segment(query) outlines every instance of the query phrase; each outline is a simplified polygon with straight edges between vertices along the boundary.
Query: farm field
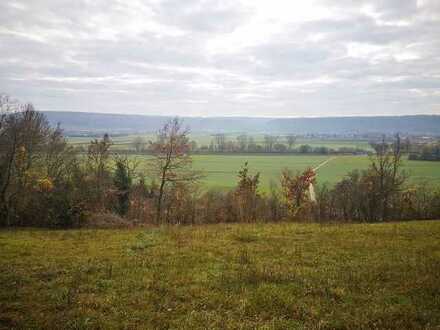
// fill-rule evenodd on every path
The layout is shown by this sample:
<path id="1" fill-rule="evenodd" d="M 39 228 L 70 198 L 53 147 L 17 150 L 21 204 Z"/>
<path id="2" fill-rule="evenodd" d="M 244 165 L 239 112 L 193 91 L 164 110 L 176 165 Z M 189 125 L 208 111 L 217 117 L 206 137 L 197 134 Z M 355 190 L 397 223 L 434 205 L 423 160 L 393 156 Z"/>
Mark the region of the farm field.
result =
<path id="1" fill-rule="evenodd" d="M 177 227 L 162 227 L 126 230 L 0 230 L 0 283 L 0 328 L 83 329 L 87 328 L 120 329 L 256 329 L 294 329 L 299 328 L 348 329 L 371 328 L 403 329 L 414 328 L 434 329 L 440 326 L 440 299 L 440 221 L 403 223 L 326 225 L 281 223 L 275 224 L 220 225 Z"/>
<path id="2" fill-rule="evenodd" d="M 295 143 L 295 147 L 302 145 L 309 145 L 313 147 L 326 147 L 335 149 L 344 147 L 355 148 L 359 148 L 365 150 L 372 150 L 367 140 L 331 139 L 314 139 L 298 138 Z M 136 135 L 118 136 L 112 137 L 113 145 L 113 150 L 120 150 L 122 149 L 127 150 L 134 149 L 132 143 L 136 137 L 142 137 L 147 141 L 156 139 L 154 134 L 144 134 L 142 135 Z M 208 146 L 213 139 L 212 135 L 206 134 L 194 134 L 190 134 L 189 139 L 195 141 L 199 146 L 204 145 Z M 69 144 L 78 145 L 86 146 L 94 138 L 90 137 L 68 137 Z M 247 135 L 254 139 L 255 143 L 262 145 L 264 144 L 264 134 Z M 225 136 L 227 141 L 236 141 L 236 139 L 239 134 L 227 134 Z M 281 136 L 280 135 L 279 142 L 286 143 L 285 137 Z"/>
<path id="3" fill-rule="evenodd" d="M 202 171 L 206 176 L 203 180 L 203 184 L 208 187 L 217 188 L 230 188 L 235 186 L 237 181 L 237 172 L 247 160 L 251 173 L 260 172 L 261 187 L 265 190 L 270 188 L 271 181 L 278 184 L 282 169 L 288 168 L 295 172 L 302 170 L 308 167 L 315 167 L 329 158 L 326 156 L 315 156 L 311 157 L 305 156 L 291 156 L 281 155 L 277 156 L 267 155 L 196 155 L 194 158 L 194 167 Z"/>
<path id="4" fill-rule="evenodd" d="M 326 160 L 332 158 L 327 164 L 319 169 L 317 179 L 319 184 L 326 183 L 332 185 L 339 181 L 349 172 L 356 169 L 364 169 L 368 167 L 369 161 L 368 156 L 340 156 L 312 155 L 266 154 L 197 154 L 193 155 L 195 169 L 203 171 L 206 176 L 202 181 L 203 187 L 225 189 L 235 186 L 237 172 L 246 160 L 252 172 L 260 172 L 261 185 L 262 191 L 268 191 L 271 181 L 278 183 L 282 168 L 288 168 L 294 172 L 303 170 L 309 166 L 314 168 Z M 422 182 L 426 181 L 440 186 L 440 163 L 425 161 L 412 161 L 404 160 L 404 169 L 410 176 L 410 182 Z M 369 146 L 367 141 L 349 140 L 328 140 L 298 139 L 296 145 L 307 144 L 315 147 L 324 146 L 331 148 L 350 147 L 357 147 L 367 150 Z M 114 144 L 113 151 L 131 149 L 131 142 L 135 136 L 113 137 Z M 74 137 L 68 139 L 69 143 L 76 145 L 87 145 L 90 141 L 91 137 Z M 199 143 L 209 144 L 212 136 L 206 135 L 191 135 Z M 141 168 L 145 168 L 147 163 L 142 160 L 147 160 L 151 156 L 129 156 L 141 160 Z M 256 141 L 262 143 L 264 135 L 254 135 Z M 147 139 L 154 139 L 153 135 L 143 136 Z M 228 138 L 235 138 L 235 136 L 228 135 Z"/>
<path id="5" fill-rule="evenodd" d="M 206 187 L 224 189 L 234 187 L 236 183 L 237 172 L 246 160 L 252 173 L 260 172 L 261 186 L 263 191 L 267 191 L 270 186 L 270 182 L 278 183 L 282 169 L 287 168 L 293 171 L 293 172 L 303 170 L 309 166 L 314 168 L 326 160 L 331 160 L 319 169 L 317 177 L 318 184 L 326 183 L 332 185 L 339 181 L 349 172 L 355 169 L 364 169 L 368 167 L 370 159 L 366 156 L 322 156 L 310 155 L 306 156 L 294 155 L 262 155 L 234 154 L 232 155 L 194 155 L 193 158 L 195 168 L 204 172 L 206 176 L 201 183 Z M 420 161 L 411 161 L 405 160 L 403 168 L 410 176 L 410 182 L 414 183 L 428 181 L 434 185 L 440 185 L 440 165 L 438 162 Z M 150 156 L 131 156 L 142 160 L 143 159 L 147 160 Z"/>
<path id="6" fill-rule="evenodd" d="M 366 169 L 368 166 L 370 161 L 368 156 L 337 156 L 337 157 L 318 170 L 318 181 L 333 184 L 337 182 L 349 172 L 355 169 Z M 440 163 L 429 161 L 412 161 L 404 159 L 402 168 L 409 176 L 409 182 L 415 183 L 428 182 L 434 185 L 440 185 Z"/>

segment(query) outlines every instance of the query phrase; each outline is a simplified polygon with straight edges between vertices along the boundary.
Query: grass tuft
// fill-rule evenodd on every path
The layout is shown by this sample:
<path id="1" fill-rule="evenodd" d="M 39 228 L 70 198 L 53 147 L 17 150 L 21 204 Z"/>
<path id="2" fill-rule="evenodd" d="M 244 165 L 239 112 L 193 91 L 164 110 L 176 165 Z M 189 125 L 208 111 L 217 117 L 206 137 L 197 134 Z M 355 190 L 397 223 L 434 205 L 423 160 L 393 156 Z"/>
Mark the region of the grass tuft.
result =
<path id="1" fill-rule="evenodd" d="M 88 329 L 92 328 L 163 329 L 274 329 L 317 328 L 330 329 L 385 328 L 389 329 L 436 328 L 440 326 L 440 221 L 382 224 L 329 225 L 280 223 L 276 224 L 237 224 L 119 230 L 74 230 L 66 231 L 32 230 L 0 230 L 0 328 L 55 328 Z"/>

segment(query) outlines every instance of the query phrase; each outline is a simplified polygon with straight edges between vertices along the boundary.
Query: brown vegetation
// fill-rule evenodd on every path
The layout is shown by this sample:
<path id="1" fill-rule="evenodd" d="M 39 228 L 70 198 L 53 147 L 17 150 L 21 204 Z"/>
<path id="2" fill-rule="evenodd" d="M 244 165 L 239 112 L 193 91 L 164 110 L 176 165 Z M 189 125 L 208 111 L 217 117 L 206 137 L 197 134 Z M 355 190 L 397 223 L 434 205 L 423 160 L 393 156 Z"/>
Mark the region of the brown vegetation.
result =
<path id="1" fill-rule="evenodd" d="M 92 215 L 113 213 L 124 219 L 121 223 L 140 224 L 182 224 L 294 220 L 309 221 L 366 221 L 373 222 L 403 219 L 429 219 L 440 218 L 440 191 L 426 186 L 411 186 L 406 182 L 407 176 L 401 169 L 402 149 L 399 136 L 392 144 L 384 141 L 373 146 L 375 151 L 367 170 L 352 172 L 332 188 L 317 185 L 316 198 L 310 199 L 309 188 L 316 180 L 314 170 L 308 169 L 301 173 L 292 173 L 287 169 L 282 173 L 280 181 L 281 190 L 274 184 L 269 193 L 260 193 L 259 188 L 260 174 L 251 175 L 247 162 L 238 172 L 237 187 L 229 191 L 201 190 L 198 183 L 203 174 L 192 169 L 191 151 L 194 147 L 188 139 L 188 131 L 178 119 L 171 120 L 159 131 L 155 142 L 149 142 L 154 156 L 147 171 L 138 171 L 138 165 L 123 155 L 117 155 L 111 152 L 112 141 L 108 135 L 90 142 L 86 158 L 76 155 L 73 149 L 67 145 L 61 130 L 51 128 L 42 114 L 36 111 L 29 104 L 18 108 L 1 107 L 0 126 L 0 226 L 35 226 L 68 227 L 83 225 Z M 250 142 L 245 135 L 238 138 L 241 149 L 245 150 Z M 266 136 L 267 150 L 275 148 L 277 140 Z M 216 136 L 216 149 L 225 148 L 222 134 Z M 139 141 L 139 148 L 143 147 L 144 141 Z M 295 143 L 293 135 L 289 147 Z"/>

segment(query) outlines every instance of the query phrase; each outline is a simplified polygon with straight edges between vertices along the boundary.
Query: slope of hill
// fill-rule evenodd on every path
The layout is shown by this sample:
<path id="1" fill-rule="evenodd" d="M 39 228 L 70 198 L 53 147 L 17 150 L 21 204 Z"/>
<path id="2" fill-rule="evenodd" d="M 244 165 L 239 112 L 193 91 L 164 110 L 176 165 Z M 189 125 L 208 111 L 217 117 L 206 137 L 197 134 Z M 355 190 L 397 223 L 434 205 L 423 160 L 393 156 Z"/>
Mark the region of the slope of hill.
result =
<path id="1" fill-rule="evenodd" d="M 0 329 L 58 328 L 61 323 L 67 328 L 188 329 L 337 329 L 437 329 L 440 325 L 439 275 L 440 257 L 440 222 L 432 222 L 338 225 L 281 223 L 275 224 L 226 224 L 203 226 L 170 226 L 125 230 L 5 230 L 0 232 L 0 282 Z"/>
<path id="2" fill-rule="evenodd" d="M 417 115 L 411 116 L 363 117 L 333 117 L 311 118 L 269 118 L 235 117 L 182 117 L 193 132 L 202 132 L 213 133 L 217 132 L 230 133 L 240 132 L 281 134 L 285 133 L 308 134 L 352 134 L 401 133 L 409 134 L 440 135 L 440 115 Z M 164 116 L 153 116 L 91 113 L 75 112 L 47 112 L 45 114 L 52 125 L 60 123 L 67 133 L 100 133 L 104 132 L 119 133 L 153 132 L 157 130 L 170 117 Z"/>
<path id="3" fill-rule="evenodd" d="M 323 134 L 345 134 L 392 133 L 399 133 L 436 135 L 440 134 L 440 116 L 428 115 L 416 115 L 412 116 L 392 116 L 370 117 L 354 117 L 300 118 L 291 118 L 275 119 L 267 124 L 272 130 L 286 133 L 291 132 Z"/>

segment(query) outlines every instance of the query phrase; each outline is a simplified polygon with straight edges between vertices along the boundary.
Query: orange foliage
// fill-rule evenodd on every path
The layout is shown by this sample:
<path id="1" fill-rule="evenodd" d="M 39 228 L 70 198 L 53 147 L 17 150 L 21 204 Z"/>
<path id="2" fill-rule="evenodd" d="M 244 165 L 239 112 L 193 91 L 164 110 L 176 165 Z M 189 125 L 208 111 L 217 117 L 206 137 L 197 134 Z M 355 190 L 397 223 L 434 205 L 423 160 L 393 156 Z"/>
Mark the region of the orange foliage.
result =
<path id="1" fill-rule="evenodd" d="M 308 192 L 310 185 L 315 183 L 316 179 L 315 178 L 316 174 L 314 170 L 308 167 L 304 172 L 293 175 L 287 169 L 282 172 L 281 184 L 289 211 L 293 216 L 297 215 L 300 210 L 309 199 Z"/>
<path id="2" fill-rule="evenodd" d="M 45 193 L 52 191 L 54 187 L 52 180 L 49 178 L 45 178 L 38 180 L 38 190 L 41 192 L 47 192 Z"/>

